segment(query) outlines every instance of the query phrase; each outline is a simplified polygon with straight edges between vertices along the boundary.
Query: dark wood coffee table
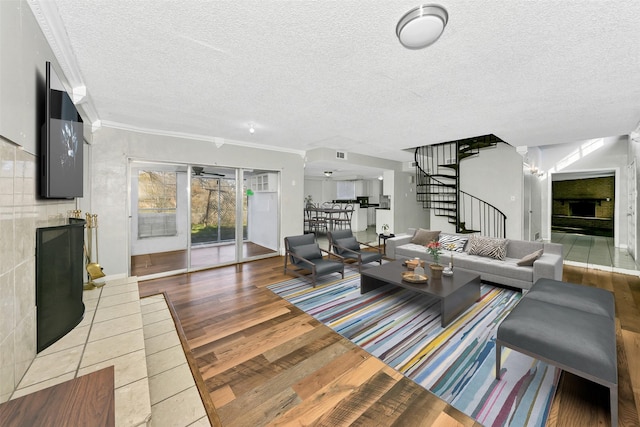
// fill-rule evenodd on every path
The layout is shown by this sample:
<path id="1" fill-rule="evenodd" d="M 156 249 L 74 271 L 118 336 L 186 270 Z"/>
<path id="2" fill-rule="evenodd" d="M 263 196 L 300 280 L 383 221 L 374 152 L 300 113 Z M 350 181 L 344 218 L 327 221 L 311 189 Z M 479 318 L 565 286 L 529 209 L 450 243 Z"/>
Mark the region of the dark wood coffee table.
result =
<path id="1" fill-rule="evenodd" d="M 368 292 L 388 284 L 393 284 L 408 289 L 435 297 L 440 299 L 441 311 L 441 325 L 444 327 L 448 325 L 464 311 L 480 298 L 480 288 L 481 282 L 478 274 L 455 268 L 453 276 L 444 276 L 440 279 L 433 279 L 429 277 L 428 283 L 420 284 L 410 283 L 402 280 L 401 272 L 408 271 L 401 260 L 397 260 L 380 266 L 363 269 L 361 273 L 361 294 Z M 426 276 L 430 276 L 428 269 Z"/>

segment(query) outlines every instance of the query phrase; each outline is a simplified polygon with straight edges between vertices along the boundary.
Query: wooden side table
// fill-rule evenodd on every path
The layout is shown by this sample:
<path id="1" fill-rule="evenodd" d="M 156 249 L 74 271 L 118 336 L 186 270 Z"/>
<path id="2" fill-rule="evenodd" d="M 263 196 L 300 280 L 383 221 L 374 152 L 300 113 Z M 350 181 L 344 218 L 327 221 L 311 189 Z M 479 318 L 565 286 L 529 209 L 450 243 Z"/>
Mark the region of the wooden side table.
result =
<path id="1" fill-rule="evenodd" d="M 388 238 L 395 237 L 395 234 L 392 233 L 388 235 L 385 235 L 381 233 L 381 234 L 378 235 L 378 246 L 380 246 L 382 240 L 383 248 L 383 252 L 386 256 L 386 242 Z"/>

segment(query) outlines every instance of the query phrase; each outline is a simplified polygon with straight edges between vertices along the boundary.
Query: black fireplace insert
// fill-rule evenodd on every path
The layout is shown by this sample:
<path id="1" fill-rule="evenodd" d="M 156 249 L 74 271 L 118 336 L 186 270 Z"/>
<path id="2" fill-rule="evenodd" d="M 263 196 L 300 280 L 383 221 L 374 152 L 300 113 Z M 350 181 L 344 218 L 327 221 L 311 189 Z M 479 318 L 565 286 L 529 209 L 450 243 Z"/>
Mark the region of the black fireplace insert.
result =
<path id="1" fill-rule="evenodd" d="M 84 255 L 83 247 L 84 241 L 84 219 L 69 218 L 67 224 L 37 228 L 36 233 L 36 295 L 37 317 L 37 352 L 40 352 L 61 338 L 74 328 L 83 318 L 85 308 L 82 300 L 83 296 Z"/>

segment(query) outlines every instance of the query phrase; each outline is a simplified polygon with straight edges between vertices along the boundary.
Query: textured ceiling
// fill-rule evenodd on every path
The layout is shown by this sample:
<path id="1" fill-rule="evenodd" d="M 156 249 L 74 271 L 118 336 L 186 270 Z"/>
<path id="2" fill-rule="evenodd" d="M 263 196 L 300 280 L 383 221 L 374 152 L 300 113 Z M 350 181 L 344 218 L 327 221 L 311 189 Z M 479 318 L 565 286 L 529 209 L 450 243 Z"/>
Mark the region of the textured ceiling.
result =
<path id="1" fill-rule="evenodd" d="M 414 1 L 331 1 L 55 0 L 81 82 L 87 87 L 88 99 L 103 125 L 214 137 L 299 150 L 323 147 L 398 160 L 410 159 L 401 149 L 492 133 L 514 146 L 534 146 L 629 134 L 640 121 L 640 0 L 506 1 L 442 1 L 450 20 L 440 40 L 424 50 L 406 50 L 395 37 L 395 24 L 404 13 L 421 3 Z M 254 135 L 248 132 L 250 122 L 256 128 Z M 29 0 L 37 6 L 46 0 Z"/>

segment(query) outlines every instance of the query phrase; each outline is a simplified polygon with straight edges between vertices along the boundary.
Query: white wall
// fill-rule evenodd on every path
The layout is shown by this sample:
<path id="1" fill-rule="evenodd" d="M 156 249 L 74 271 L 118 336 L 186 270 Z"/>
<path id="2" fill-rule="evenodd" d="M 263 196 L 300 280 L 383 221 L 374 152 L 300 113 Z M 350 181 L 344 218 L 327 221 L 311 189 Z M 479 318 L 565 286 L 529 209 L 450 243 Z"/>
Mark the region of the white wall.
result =
<path id="1" fill-rule="evenodd" d="M 2 57 L 0 64 L 0 85 L 2 92 L 0 107 L 0 135 L 20 146 L 29 153 L 36 154 L 41 123 L 44 117 L 44 110 L 38 112 L 40 121 L 36 117 L 36 110 L 43 108 L 45 85 L 45 61 L 57 63 L 26 1 L 10 0 L 4 1 L 0 2 L 0 50 Z"/>
<path id="2" fill-rule="evenodd" d="M 304 177 L 304 196 L 311 195 L 313 200 L 311 201 L 317 204 L 322 202 L 331 201 L 337 198 L 336 180 L 330 178 L 308 177 Z"/>
<path id="3" fill-rule="evenodd" d="M 543 235 L 542 228 L 542 186 L 543 181 L 537 176 L 531 173 L 528 168 L 523 168 L 524 189 L 523 194 L 523 221 L 522 240 L 541 240 Z"/>
<path id="4" fill-rule="evenodd" d="M 402 172 L 401 167 L 393 171 L 394 177 L 394 194 L 391 201 L 393 208 L 393 232 L 396 234 L 406 232 L 408 228 L 423 228 L 428 229 L 430 226 L 430 219 L 429 210 L 424 209 L 421 203 L 416 201 L 416 185 L 409 180 L 412 173 Z"/>
<path id="5" fill-rule="evenodd" d="M 304 194 L 303 157 L 300 153 L 266 150 L 227 143 L 218 147 L 212 142 L 158 135 L 104 127 L 94 134 L 91 158 L 92 178 L 91 191 L 94 196 L 90 207 L 92 213 L 98 214 L 100 219 L 100 236 L 99 243 L 100 263 L 107 275 L 128 273 L 129 237 L 128 160 L 160 161 L 258 169 L 269 169 L 281 172 L 281 195 L 282 217 L 279 226 L 280 246 L 283 236 L 303 234 L 303 204 Z"/>
<path id="6" fill-rule="evenodd" d="M 635 254 L 635 258 L 637 261 L 640 240 L 640 236 L 638 234 L 638 222 L 640 218 L 638 209 L 640 206 L 640 197 L 637 197 L 637 193 L 640 188 L 640 122 L 635 130 L 629 135 L 628 158 L 628 164 L 631 164 L 635 159 L 636 177 L 636 202 L 633 208 L 636 216 L 635 237 L 634 242 Z"/>
<path id="7" fill-rule="evenodd" d="M 584 149 L 596 140 L 546 146 L 540 147 L 542 152 L 541 167 L 547 174 L 542 189 L 542 227 L 545 241 L 551 238 L 551 181 L 549 173 L 581 172 L 599 170 L 616 170 L 615 191 L 615 211 L 614 224 L 615 234 L 614 239 L 616 246 L 626 247 L 626 239 L 628 227 L 626 218 L 627 194 L 627 176 L 626 167 L 628 163 L 628 137 L 617 137 L 603 138 L 601 147 L 590 153 Z"/>
<path id="8" fill-rule="evenodd" d="M 541 208 L 542 204 L 542 175 L 540 171 L 541 153 L 539 147 L 516 147 L 516 151 L 523 156 L 523 192 L 522 196 L 523 214 L 522 240 L 541 240 L 543 235 L 542 228 Z"/>

